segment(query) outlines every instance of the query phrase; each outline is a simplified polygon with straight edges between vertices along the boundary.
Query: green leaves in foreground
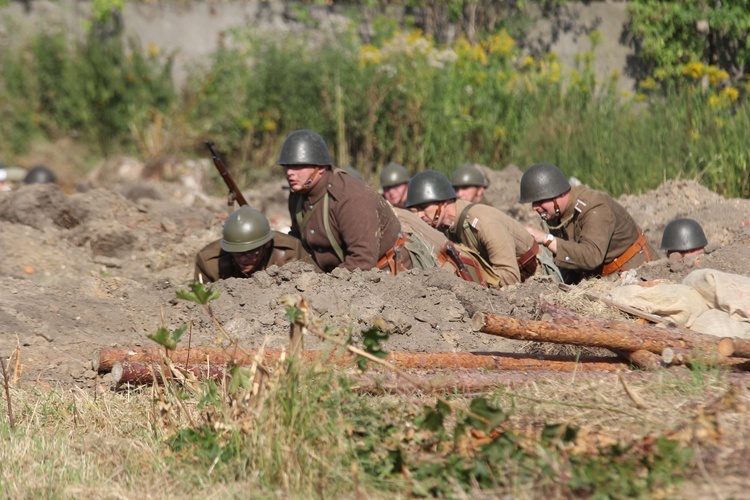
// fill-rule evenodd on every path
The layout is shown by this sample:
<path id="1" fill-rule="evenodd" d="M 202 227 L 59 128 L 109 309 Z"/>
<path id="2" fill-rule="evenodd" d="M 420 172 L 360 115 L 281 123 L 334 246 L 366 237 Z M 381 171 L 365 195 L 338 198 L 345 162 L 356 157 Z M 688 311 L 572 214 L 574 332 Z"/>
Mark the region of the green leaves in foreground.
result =
<path id="1" fill-rule="evenodd" d="M 167 328 L 163 327 L 158 328 L 156 332 L 147 336 L 150 339 L 169 350 L 175 350 L 180 338 L 187 328 L 187 325 L 182 325 L 181 327 L 171 332 Z"/>
<path id="2" fill-rule="evenodd" d="M 389 337 L 385 325 L 381 320 L 377 320 L 373 326 L 366 330 L 362 331 L 362 343 L 364 351 L 373 356 L 380 359 L 384 359 L 389 354 L 382 347 L 382 342 L 386 342 Z M 366 368 L 368 359 L 362 356 L 357 356 L 357 362 L 358 368 L 363 372 Z"/>
<path id="3" fill-rule="evenodd" d="M 190 301 L 205 306 L 219 297 L 219 292 L 214 290 L 210 287 L 206 288 L 205 285 L 199 282 L 195 282 L 190 285 L 191 291 L 177 290 L 176 294 L 178 298 Z"/>

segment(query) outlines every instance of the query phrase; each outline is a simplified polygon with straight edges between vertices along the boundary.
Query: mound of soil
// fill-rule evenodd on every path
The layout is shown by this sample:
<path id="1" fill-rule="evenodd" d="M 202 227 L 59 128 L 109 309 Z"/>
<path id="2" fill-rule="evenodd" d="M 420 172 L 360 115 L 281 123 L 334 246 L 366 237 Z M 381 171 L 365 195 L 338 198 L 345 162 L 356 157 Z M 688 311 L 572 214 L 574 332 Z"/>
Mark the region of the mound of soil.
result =
<path id="1" fill-rule="evenodd" d="M 148 178 L 142 167 L 132 160 L 103 166 L 68 193 L 56 185 L 30 185 L 0 194 L 0 355 L 6 357 L 20 347 L 20 382 L 90 386 L 97 380 L 90 362 L 98 348 L 110 346 L 156 346 L 146 336 L 162 325 L 172 329 L 191 323 L 192 345 L 214 345 L 219 331 L 200 306 L 176 299 L 176 290 L 186 290 L 192 281 L 194 253 L 219 236 L 228 210 L 226 200 L 210 196 L 202 189 L 211 166 L 199 161 L 171 174 L 172 182 Z M 475 311 L 537 319 L 540 300 L 555 300 L 561 294 L 555 285 L 541 278 L 502 290 L 486 290 L 440 270 L 411 271 L 394 278 L 380 271 L 316 273 L 302 263 L 293 263 L 282 268 L 273 267 L 248 279 L 229 279 L 214 285 L 221 294 L 211 307 L 229 334 L 247 347 L 259 346 L 265 339 L 272 348 L 287 345 L 289 328 L 281 295 L 304 296 L 324 322 L 354 336 L 382 317 L 392 330 L 386 349 L 417 352 L 472 351 L 518 352 L 528 348 L 525 344 L 472 332 L 469 323 Z M 663 259 L 638 269 L 639 278 L 680 280 L 695 268 L 711 268 L 744 275 L 750 274 L 750 200 L 725 199 L 692 181 L 668 182 L 643 196 L 624 196 L 620 201 L 633 215 L 657 248 L 665 223 L 677 216 L 693 217 L 703 225 L 713 251 L 697 260 L 676 263 Z M 485 170 L 491 183 L 487 199 L 525 224 L 541 224 L 530 206 L 516 204 L 520 169 L 511 166 L 501 171 Z M 265 212 L 276 229 L 289 226 L 283 179 L 257 186 L 244 194 L 251 205 Z"/>

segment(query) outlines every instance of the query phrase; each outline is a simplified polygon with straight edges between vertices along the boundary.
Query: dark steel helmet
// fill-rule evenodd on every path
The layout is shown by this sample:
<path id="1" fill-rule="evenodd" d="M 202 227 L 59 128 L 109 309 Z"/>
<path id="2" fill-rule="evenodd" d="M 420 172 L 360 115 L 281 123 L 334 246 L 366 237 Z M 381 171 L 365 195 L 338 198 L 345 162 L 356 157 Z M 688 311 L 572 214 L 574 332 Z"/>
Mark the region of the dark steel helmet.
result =
<path id="1" fill-rule="evenodd" d="M 333 162 L 330 156 L 326 143 L 320 135 L 310 130 L 298 130 L 289 134 L 284 141 L 277 164 L 284 165 L 303 165 L 332 166 Z"/>
<path id="2" fill-rule="evenodd" d="M 667 251 L 678 251 L 683 252 L 697 249 L 705 247 L 708 243 L 706 236 L 700 224 L 695 220 L 688 218 L 677 218 L 668 223 L 664 230 L 660 248 Z"/>
<path id="3" fill-rule="evenodd" d="M 520 196 L 519 203 L 531 203 L 554 198 L 562 194 L 571 189 L 571 185 L 565 175 L 559 168 L 552 164 L 548 163 L 538 163 L 528 168 L 523 174 L 520 183 Z"/>
<path id="4" fill-rule="evenodd" d="M 451 181 L 454 188 L 461 187 L 481 186 L 486 188 L 488 185 L 485 177 L 480 170 L 470 163 L 464 163 L 454 171 Z"/>
<path id="5" fill-rule="evenodd" d="M 34 184 L 55 183 L 57 179 L 54 173 L 48 168 L 44 166 L 36 166 L 29 170 L 25 177 L 23 181 L 26 184 Z"/>
<path id="6" fill-rule="evenodd" d="M 223 230 L 223 237 L 220 242 L 220 245 L 223 250 L 229 252 L 244 252 L 258 248 L 270 241 L 274 237 L 274 233 L 271 229 L 268 220 L 262 213 L 246 205 L 241 207 L 230 215 L 225 222 Z"/>
<path id="7" fill-rule="evenodd" d="M 439 202 L 454 199 L 457 197 L 454 189 L 446 175 L 440 172 L 433 170 L 426 170 L 416 174 L 409 182 L 406 204 L 407 208 L 413 207 L 428 203 Z"/>
<path id="8" fill-rule="evenodd" d="M 410 182 L 411 177 L 405 166 L 395 162 L 390 162 L 381 170 L 380 177 L 380 182 L 381 188 L 387 188 Z"/>
<path id="9" fill-rule="evenodd" d="M 342 166 L 341 170 L 354 177 L 358 179 L 362 180 L 362 176 L 358 170 L 351 165 L 347 165 L 343 167 Z"/>

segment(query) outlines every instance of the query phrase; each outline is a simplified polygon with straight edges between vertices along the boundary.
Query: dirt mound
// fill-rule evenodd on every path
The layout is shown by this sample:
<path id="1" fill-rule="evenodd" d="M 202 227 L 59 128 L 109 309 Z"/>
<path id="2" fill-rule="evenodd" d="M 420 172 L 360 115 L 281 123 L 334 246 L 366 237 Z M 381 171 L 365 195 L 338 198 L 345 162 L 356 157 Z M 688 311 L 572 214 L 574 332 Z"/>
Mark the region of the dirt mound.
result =
<path id="1" fill-rule="evenodd" d="M 192 321 L 192 345 L 213 345 L 218 331 L 199 306 L 176 299 L 176 290 L 187 289 L 192 280 L 194 255 L 202 246 L 219 237 L 228 208 L 225 199 L 208 196 L 203 189 L 206 165 L 198 161 L 169 182 L 143 178 L 144 173 L 132 174 L 132 165 L 122 173 L 97 171 L 97 175 L 78 183 L 78 192 L 67 194 L 55 185 L 28 185 L 0 195 L 0 355 L 7 356 L 20 345 L 22 369 L 21 381 L 91 385 L 96 377 L 89 364 L 96 350 L 103 346 L 155 346 L 146 336 L 163 324 L 172 329 Z M 387 349 L 410 351 L 483 351 L 514 352 L 528 348 L 524 344 L 472 332 L 468 322 L 476 311 L 526 318 L 537 318 L 539 302 L 563 293 L 543 278 L 502 290 L 486 290 L 439 270 L 409 272 L 394 278 L 378 271 L 317 274 L 299 262 L 280 268 L 271 268 L 246 280 L 229 279 L 215 285 L 221 297 L 213 303 L 213 310 L 228 332 L 245 346 L 259 345 L 266 337 L 271 347 L 287 343 L 288 325 L 280 295 L 304 295 L 323 321 L 355 336 L 382 317 L 392 329 Z M 750 269 L 750 238 L 741 222 L 750 220 L 750 200 L 726 200 L 693 182 L 669 182 L 647 195 L 622 197 L 622 201 L 658 247 L 661 230 L 675 216 L 693 217 L 703 224 L 709 240 L 721 246 L 712 253 L 690 263 L 655 262 L 638 270 L 644 279 L 666 278 L 679 280 L 696 267 L 706 267 L 746 275 Z M 520 169 L 511 167 L 500 171 L 486 171 L 491 184 L 486 198 L 526 224 L 540 224 L 530 207 L 516 204 Z M 289 225 L 283 179 L 261 185 L 245 193 L 249 203 L 265 212 L 277 229 Z"/>

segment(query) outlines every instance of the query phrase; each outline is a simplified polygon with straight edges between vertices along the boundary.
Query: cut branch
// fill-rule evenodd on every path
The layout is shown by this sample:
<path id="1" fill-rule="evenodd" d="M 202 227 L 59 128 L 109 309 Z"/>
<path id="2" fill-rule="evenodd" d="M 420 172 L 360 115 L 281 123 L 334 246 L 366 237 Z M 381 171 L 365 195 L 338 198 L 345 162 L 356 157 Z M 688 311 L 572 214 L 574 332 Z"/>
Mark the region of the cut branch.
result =
<path id="1" fill-rule="evenodd" d="M 581 318 L 575 325 L 571 325 L 513 318 L 487 314 L 479 312 L 471 319 L 474 330 L 506 338 L 529 341 L 546 342 L 604 348 L 628 351 L 646 350 L 660 355 L 665 347 L 676 347 L 717 353 L 727 356 L 733 355 L 734 343 L 732 339 L 715 337 L 672 328 L 660 328 L 628 322 L 591 318 Z"/>
<path id="2" fill-rule="evenodd" d="M 469 369 L 535 371 L 541 370 L 569 372 L 574 370 L 583 371 L 615 371 L 628 369 L 618 357 L 587 357 L 518 354 L 514 353 L 416 353 L 394 352 L 388 355 L 384 361 L 398 368 L 409 370 L 465 370 Z M 112 372 L 116 363 L 126 363 L 157 364 L 161 362 L 163 353 L 160 348 L 115 349 L 109 348 L 100 350 L 99 361 L 93 360 L 100 373 Z M 230 356 L 222 349 L 193 347 L 189 353 L 193 363 L 187 366 L 216 365 L 225 365 L 230 362 L 240 365 L 251 365 L 259 353 L 253 350 L 247 350 L 247 355 Z M 349 366 L 353 361 L 353 356 L 336 352 L 314 351 L 302 351 L 302 358 L 312 362 L 316 360 L 337 366 Z M 171 360 L 174 366 L 184 368 L 188 353 L 188 349 L 178 349 L 171 352 Z M 267 349 L 262 352 L 263 363 L 272 363 L 279 359 L 284 351 Z"/>

